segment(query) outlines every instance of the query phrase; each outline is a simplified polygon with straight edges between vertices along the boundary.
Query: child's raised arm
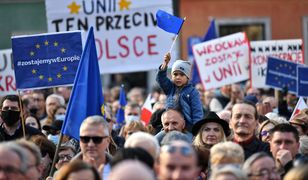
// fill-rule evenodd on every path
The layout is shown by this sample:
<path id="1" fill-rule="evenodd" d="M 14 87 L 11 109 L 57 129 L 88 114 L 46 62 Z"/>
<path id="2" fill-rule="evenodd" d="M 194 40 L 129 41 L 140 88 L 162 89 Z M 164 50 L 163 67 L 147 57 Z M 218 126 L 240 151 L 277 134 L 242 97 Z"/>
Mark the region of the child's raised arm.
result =
<path id="1" fill-rule="evenodd" d="M 169 52 L 167 53 L 166 53 L 164 57 L 164 61 L 161 67 L 161 70 L 165 70 L 167 68 L 171 58 L 171 56 Z"/>

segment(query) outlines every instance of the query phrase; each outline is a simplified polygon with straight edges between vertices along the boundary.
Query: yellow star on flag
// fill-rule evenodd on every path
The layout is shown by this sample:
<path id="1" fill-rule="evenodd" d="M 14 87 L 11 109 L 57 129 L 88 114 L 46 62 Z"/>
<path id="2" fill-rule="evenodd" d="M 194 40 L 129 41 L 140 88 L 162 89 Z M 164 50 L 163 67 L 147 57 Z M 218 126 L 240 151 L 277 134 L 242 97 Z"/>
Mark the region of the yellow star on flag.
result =
<path id="1" fill-rule="evenodd" d="M 67 71 L 67 67 L 65 65 L 63 68 L 63 71 Z"/>
<path id="2" fill-rule="evenodd" d="M 81 5 L 78 5 L 74 0 L 72 3 L 67 6 L 67 8 L 71 9 L 70 10 L 70 14 L 78 14 L 79 12 L 80 7 L 81 9 Z"/>
<path id="3" fill-rule="evenodd" d="M 32 51 L 30 52 L 30 56 L 34 56 L 35 53 Z"/>
<path id="4" fill-rule="evenodd" d="M 34 68 L 32 71 L 32 74 L 36 74 L 36 70 Z"/>
<path id="5" fill-rule="evenodd" d="M 66 49 L 65 48 L 61 48 L 61 52 L 64 53 L 65 53 Z"/>
<path id="6" fill-rule="evenodd" d="M 48 79 L 49 83 L 50 82 L 53 80 L 50 76 Z"/>
<path id="7" fill-rule="evenodd" d="M 49 42 L 47 40 L 44 42 L 45 46 L 48 46 L 49 44 Z"/>
<path id="8" fill-rule="evenodd" d="M 60 79 L 62 76 L 59 72 L 57 75 L 57 79 L 58 77 Z"/>
<path id="9" fill-rule="evenodd" d="M 43 75 L 40 75 L 39 78 L 40 79 L 42 80 L 44 77 Z"/>
<path id="10" fill-rule="evenodd" d="M 58 46 L 58 42 L 54 42 L 54 45 L 55 47 Z"/>
<path id="11" fill-rule="evenodd" d="M 131 5 L 131 1 L 125 0 L 119 0 L 121 1 L 117 4 L 119 5 L 121 11 L 125 9 L 128 10 L 129 10 L 129 6 Z"/>
<path id="12" fill-rule="evenodd" d="M 36 48 L 39 49 L 40 47 L 40 45 L 38 44 L 36 44 Z"/>

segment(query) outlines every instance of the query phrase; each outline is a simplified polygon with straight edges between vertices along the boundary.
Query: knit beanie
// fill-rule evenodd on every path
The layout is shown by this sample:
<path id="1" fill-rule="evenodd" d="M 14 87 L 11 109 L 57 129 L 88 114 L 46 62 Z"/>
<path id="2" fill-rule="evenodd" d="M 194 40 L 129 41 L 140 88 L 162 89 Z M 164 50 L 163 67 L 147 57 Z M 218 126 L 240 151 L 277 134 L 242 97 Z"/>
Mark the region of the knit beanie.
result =
<path id="1" fill-rule="evenodd" d="M 185 74 L 188 78 L 189 79 L 190 79 L 191 65 L 192 64 L 188 61 L 180 60 L 176 60 L 172 66 L 171 74 L 173 74 L 174 71 L 180 71 Z"/>

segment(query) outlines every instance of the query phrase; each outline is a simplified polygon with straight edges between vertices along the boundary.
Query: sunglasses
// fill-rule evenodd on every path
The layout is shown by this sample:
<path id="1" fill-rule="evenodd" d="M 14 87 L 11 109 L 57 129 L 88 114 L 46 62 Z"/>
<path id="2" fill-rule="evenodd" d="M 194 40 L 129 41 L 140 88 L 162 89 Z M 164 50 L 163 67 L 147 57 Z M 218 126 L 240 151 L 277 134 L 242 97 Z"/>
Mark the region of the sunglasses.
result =
<path id="1" fill-rule="evenodd" d="M 86 144 L 90 142 L 91 138 L 94 144 L 100 144 L 104 138 L 105 139 L 109 137 L 110 136 L 102 136 L 104 137 L 98 136 L 80 136 L 80 140 L 81 142 Z"/>
<path id="2" fill-rule="evenodd" d="M 194 150 L 190 147 L 186 146 L 177 146 L 169 145 L 165 145 L 161 147 L 161 152 L 165 152 L 173 154 L 174 153 L 175 153 L 178 149 L 180 153 L 185 156 L 189 156 L 193 154 Z"/>

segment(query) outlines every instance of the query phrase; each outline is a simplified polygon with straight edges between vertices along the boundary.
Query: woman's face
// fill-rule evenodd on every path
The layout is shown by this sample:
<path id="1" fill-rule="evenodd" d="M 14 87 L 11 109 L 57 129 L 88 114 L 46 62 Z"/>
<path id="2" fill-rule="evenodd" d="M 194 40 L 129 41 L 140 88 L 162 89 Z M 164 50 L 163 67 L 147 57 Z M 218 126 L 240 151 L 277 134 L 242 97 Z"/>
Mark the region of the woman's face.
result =
<path id="1" fill-rule="evenodd" d="M 273 127 L 274 129 L 274 124 L 270 123 L 269 123 L 265 125 L 262 129 L 260 133 L 261 133 L 261 138 L 263 142 L 269 142 L 269 132 Z"/>
<path id="2" fill-rule="evenodd" d="M 27 125 L 33 127 L 37 129 L 39 129 L 39 125 L 37 123 L 36 119 L 34 117 L 30 116 L 26 118 L 25 123 Z"/>
<path id="3" fill-rule="evenodd" d="M 222 141 L 223 137 L 222 126 L 217 123 L 213 122 L 209 122 L 205 124 L 204 124 L 202 128 L 202 139 L 203 143 L 207 144 L 208 145 L 214 145 Z"/>

